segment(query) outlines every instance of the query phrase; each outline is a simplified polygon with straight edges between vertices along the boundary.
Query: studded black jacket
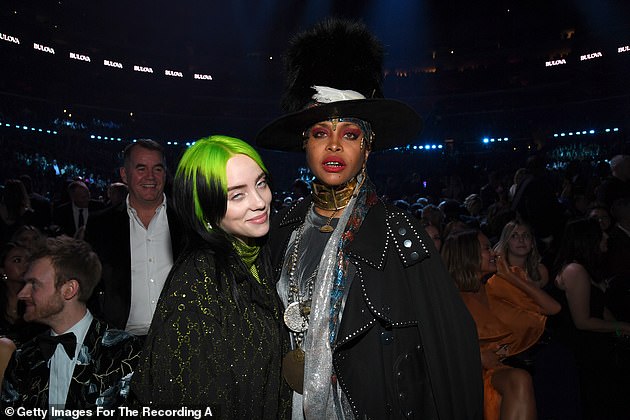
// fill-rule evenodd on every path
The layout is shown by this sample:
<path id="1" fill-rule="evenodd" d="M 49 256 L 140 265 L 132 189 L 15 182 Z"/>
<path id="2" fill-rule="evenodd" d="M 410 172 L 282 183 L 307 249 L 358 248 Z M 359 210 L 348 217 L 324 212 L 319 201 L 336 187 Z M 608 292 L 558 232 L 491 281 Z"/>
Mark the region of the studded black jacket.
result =
<path id="1" fill-rule="evenodd" d="M 369 210 L 346 254 L 356 269 L 348 294 L 336 342 L 333 347 L 333 365 L 337 379 L 351 405 L 356 418 L 364 419 L 411 418 L 434 419 L 482 419 L 483 390 L 479 347 L 475 325 L 432 242 L 418 221 L 403 211 L 380 201 Z M 301 201 L 274 217 L 270 234 L 270 244 L 275 275 L 278 281 L 291 234 L 303 222 L 311 203 L 310 198 Z"/>

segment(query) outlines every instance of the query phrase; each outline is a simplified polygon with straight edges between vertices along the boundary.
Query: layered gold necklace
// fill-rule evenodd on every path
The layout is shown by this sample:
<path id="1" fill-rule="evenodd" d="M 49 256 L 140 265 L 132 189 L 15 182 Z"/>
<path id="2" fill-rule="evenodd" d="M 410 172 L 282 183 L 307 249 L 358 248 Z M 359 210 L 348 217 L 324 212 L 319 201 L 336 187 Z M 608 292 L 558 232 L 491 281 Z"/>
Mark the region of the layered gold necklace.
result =
<path id="1" fill-rule="evenodd" d="M 347 207 L 352 197 L 358 182 L 358 177 L 354 177 L 343 186 L 335 187 L 330 187 L 316 181 L 312 181 L 312 196 L 315 207 L 327 211 L 333 211 L 326 224 L 320 227 L 320 231 L 324 233 L 332 232 L 334 229 L 331 225 L 331 221 L 337 213 Z"/>

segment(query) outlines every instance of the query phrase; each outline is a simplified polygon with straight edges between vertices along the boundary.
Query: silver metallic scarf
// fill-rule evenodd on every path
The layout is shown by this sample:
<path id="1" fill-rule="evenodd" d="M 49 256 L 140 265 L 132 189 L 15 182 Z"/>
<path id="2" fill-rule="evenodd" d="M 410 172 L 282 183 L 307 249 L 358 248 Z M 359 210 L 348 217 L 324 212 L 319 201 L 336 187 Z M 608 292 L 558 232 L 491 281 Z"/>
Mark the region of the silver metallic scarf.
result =
<path id="1" fill-rule="evenodd" d="M 350 230 L 357 230 L 362 220 L 354 221 L 358 226 L 347 226 L 351 216 L 356 219 L 355 207 L 366 210 L 367 191 L 372 189 L 367 181 L 365 173 L 360 173 L 355 191 L 346 209 L 340 218 L 325 247 L 320 260 L 317 276 L 314 286 L 308 332 L 304 342 L 305 360 L 303 408 L 305 418 L 312 419 L 353 418 L 351 410 L 339 406 L 339 398 L 335 399 L 336 390 L 331 381 L 333 372 L 331 340 L 331 297 L 335 284 L 335 280 L 338 275 L 339 253 L 343 252 L 344 236 Z M 342 396 L 341 400 L 346 398 Z"/>

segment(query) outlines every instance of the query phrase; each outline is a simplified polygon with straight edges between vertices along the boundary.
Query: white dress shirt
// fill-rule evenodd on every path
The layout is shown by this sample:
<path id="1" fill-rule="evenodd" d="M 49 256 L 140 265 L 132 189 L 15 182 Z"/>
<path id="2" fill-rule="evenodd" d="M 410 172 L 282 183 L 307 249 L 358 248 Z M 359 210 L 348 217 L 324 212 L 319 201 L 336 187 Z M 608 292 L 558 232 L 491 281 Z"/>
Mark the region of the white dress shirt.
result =
<path id="1" fill-rule="evenodd" d="M 131 302 L 130 313 L 125 330 L 139 336 L 147 334 L 161 292 L 173 263 L 171 240 L 166 209 L 166 197 L 164 196 L 163 202 L 157 209 L 147 228 L 140 220 L 135 210 L 131 206 L 127 196 L 127 207 L 129 216 L 131 260 Z"/>
<path id="2" fill-rule="evenodd" d="M 88 212 L 89 214 L 88 208 L 81 208 L 77 207 L 72 201 L 72 206 L 74 221 L 74 225 L 76 230 L 80 229 L 79 222 L 79 213 L 80 209 L 84 210 L 83 211 L 83 225 L 84 227 L 87 223 L 88 217 Z"/>
<path id="3" fill-rule="evenodd" d="M 49 361 L 50 372 L 49 377 L 49 405 L 53 405 L 57 408 L 62 409 L 65 405 L 67 396 L 74 370 L 82 345 L 93 319 L 93 316 L 88 309 L 85 315 L 79 322 L 63 333 L 74 333 L 77 341 L 74 357 L 70 359 L 62 345 L 57 345 L 55 352 Z M 54 331 L 50 331 L 52 336 L 58 335 Z"/>

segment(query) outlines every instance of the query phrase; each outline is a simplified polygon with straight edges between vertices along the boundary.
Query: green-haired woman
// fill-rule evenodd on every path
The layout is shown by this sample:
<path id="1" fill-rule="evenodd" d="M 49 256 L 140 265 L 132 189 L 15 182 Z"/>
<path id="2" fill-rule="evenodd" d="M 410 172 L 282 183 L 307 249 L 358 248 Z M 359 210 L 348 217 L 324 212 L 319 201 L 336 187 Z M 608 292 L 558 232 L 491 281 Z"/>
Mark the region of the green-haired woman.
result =
<path id="1" fill-rule="evenodd" d="M 174 207 L 188 232 L 185 250 L 172 269 L 163 291 L 148 334 L 143 356 L 135 375 L 132 387 L 139 404 L 154 407 L 209 407 L 215 416 L 226 418 L 284 418 L 289 396 L 283 392 L 281 373 L 281 354 L 285 345 L 281 327 L 280 305 L 271 283 L 270 264 L 261 244 L 268 232 L 272 195 L 268 182 L 268 173 L 258 153 L 244 141 L 224 136 L 213 136 L 198 141 L 185 152 L 179 164 L 174 181 Z"/>

